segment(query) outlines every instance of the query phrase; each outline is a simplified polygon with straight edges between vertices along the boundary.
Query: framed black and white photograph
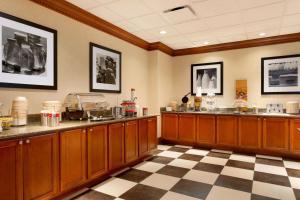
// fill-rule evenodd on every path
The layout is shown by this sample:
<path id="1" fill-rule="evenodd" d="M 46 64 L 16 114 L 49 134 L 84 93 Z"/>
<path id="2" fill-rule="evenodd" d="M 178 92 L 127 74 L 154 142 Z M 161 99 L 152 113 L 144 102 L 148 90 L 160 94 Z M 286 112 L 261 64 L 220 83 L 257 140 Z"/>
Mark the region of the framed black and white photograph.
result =
<path id="1" fill-rule="evenodd" d="M 57 31 L 50 28 L 27 21 L 4 13 L 0 12 L 0 19 L 1 53 L 2 60 L 0 70 L 0 87 L 17 88 L 45 89 L 56 90 L 57 86 Z"/>
<path id="2" fill-rule="evenodd" d="M 90 92 L 98 92 L 117 93 L 121 93 L 121 52 L 99 45 L 90 42 Z"/>
<path id="3" fill-rule="evenodd" d="M 222 95 L 223 93 L 223 62 L 215 62 L 213 63 L 192 64 L 191 67 L 191 90 L 192 95 L 196 95 L 197 87 L 201 87 L 202 89 L 202 94 L 205 95 L 209 92 L 215 93 L 217 95 Z"/>
<path id="4" fill-rule="evenodd" d="M 261 93 L 264 94 L 300 94 L 300 73 L 299 69 L 300 65 L 300 54 L 296 55 L 292 55 L 273 57 L 267 57 L 261 59 Z"/>

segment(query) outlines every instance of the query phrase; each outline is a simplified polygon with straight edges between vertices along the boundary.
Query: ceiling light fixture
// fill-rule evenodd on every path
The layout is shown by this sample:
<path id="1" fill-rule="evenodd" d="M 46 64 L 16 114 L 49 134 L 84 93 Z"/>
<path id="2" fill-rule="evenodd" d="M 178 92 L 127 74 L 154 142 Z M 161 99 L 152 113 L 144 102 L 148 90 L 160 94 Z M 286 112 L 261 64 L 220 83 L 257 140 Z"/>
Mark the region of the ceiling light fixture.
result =
<path id="1" fill-rule="evenodd" d="M 209 43 L 209 41 L 207 41 L 203 42 L 204 45 L 208 45 Z"/>
<path id="2" fill-rule="evenodd" d="M 167 33 L 167 31 L 163 30 L 161 30 L 160 33 L 161 34 L 163 35 Z"/>
<path id="3" fill-rule="evenodd" d="M 259 36 L 265 36 L 267 34 L 264 32 L 260 33 L 259 32 Z"/>

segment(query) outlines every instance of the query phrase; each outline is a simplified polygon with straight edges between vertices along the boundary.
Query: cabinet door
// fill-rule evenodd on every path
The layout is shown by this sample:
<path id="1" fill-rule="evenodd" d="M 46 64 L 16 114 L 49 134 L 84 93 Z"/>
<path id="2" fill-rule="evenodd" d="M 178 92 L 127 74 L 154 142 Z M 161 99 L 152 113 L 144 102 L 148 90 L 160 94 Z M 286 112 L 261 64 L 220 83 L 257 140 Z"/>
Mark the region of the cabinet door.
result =
<path id="1" fill-rule="evenodd" d="M 110 124 L 109 127 L 109 170 L 112 170 L 120 167 L 124 165 L 124 123 L 118 123 L 114 124 Z"/>
<path id="2" fill-rule="evenodd" d="M 162 117 L 162 135 L 164 139 L 173 140 L 177 140 L 178 138 L 178 118 L 177 114 L 163 114 Z"/>
<path id="3" fill-rule="evenodd" d="M 263 148 L 270 150 L 288 150 L 289 148 L 289 126 L 288 119 L 280 118 L 264 118 L 263 121 Z"/>
<path id="4" fill-rule="evenodd" d="M 58 150 L 59 152 L 58 143 L 58 134 L 51 134 L 49 135 L 45 135 L 29 138 L 24 141 L 23 149 L 24 183 L 24 199 L 28 200 L 33 199 L 46 199 L 51 197 L 55 195 L 58 191 Z"/>
<path id="5" fill-rule="evenodd" d="M 22 176 L 23 178 L 22 167 L 22 141 L 10 141 L 6 142 L 0 142 L 0 161 L 1 159 L 0 166 L 0 199 L 15 200 L 22 200 L 23 198 L 23 181 Z"/>
<path id="6" fill-rule="evenodd" d="M 138 157 L 138 121 L 130 121 L 125 123 L 125 162 L 128 163 L 137 159 Z"/>
<path id="7" fill-rule="evenodd" d="M 237 117 L 233 116 L 218 116 L 217 119 L 217 144 L 223 145 L 226 146 L 236 146 L 237 144 L 237 132 L 238 124 Z"/>
<path id="8" fill-rule="evenodd" d="M 194 115 L 182 114 L 184 115 L 179 115 L 178 130 L 178 139 L 179 141 L 188 142 L 195 142 L 196 140 L 196 116 Z"/>
<path id="9" fill-rule="evenodd" d="M 148 120 L 148 149 L 149 151 L 157 148 L 157 119 L 155 118 L 151 118 L 149 119 Z"/>
<path id="10" fill-rule="evenodd" d="M 261 148 L 261 119 L 258 117 L 239 117 L 239 146 L 241 147 L 250 148 L 254 148 L 256 149 Z"/>
<path id="11" fill-rule="evenodd" d="M 104 174 L 108 171 L 108 148 L 107 144 L 108 142 L 107 129 L 107 125 L 100 125 L 102 126 L 98 126 L 91 128 L 89 128 L 87 136 L 87 151 L 88 175 L 88 179 L 93 179 L 99 177 Z"/>
<path id="12" fill-rule="evenodd" d="M 215 128 L 215 116 L 209 116 L 211 115 L 204 116 L 206 115 L 201 115 L 197 117 L 197 130 L 196 139 L 197 143 L 202 144 L 215 144 L 215 138 L 216 133 Z"/>
<path id="13" fill-rule="evenodd" d="M 85 182 L 86 178 L 86 133 L 84 129 L 74 129 L 76 130 L 65 131 L 60 134 L 60 177 L 60 186 L 62 191 L 73 188 Z"/>
<path id="14" fill-rule="evenodd" d="M 139 120 L 139 156 L 141 156 L 145 155 L 148 151 L 148 120 L 146 119 L 143 119 Z"/>
<path id="15" fill-rule="evenodd" d="M 300 120 L 298 119 L 294 119 L 290 120 L 290 135 L 291 133 L 290 140 L 290 151 L 293 153 L 300 153 Z"/>

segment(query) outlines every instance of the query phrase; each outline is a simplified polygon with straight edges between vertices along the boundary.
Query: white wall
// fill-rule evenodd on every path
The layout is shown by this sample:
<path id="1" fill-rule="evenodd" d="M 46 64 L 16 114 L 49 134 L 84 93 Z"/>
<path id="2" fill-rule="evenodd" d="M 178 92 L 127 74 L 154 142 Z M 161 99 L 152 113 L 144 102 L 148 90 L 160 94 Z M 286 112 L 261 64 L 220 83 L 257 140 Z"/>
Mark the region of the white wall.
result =
<path id="1" fill-rule="evenodd" d="M 130 97 L 130 88 L 135 88 L 138 98 L 138 102 L 141 107 L 150 105 L 149 98 L 150 93 L 148 88 L 149 74 L 149 67 L 148 63 L 149 57 L 149 52 L 110 35 L 100 31 L 53 11 L 27 0 L 1 0 L 0 5 L 0 11 L 28 20 L 57 30 L 58 34 L 58 49 L 57 53 L 58 59 L 58 91 L 23 89 L 10 89 L 0 88 L 0 102 L 4 102 L 4 113 L 7 113 L 13 99 L 18 96 L 26 96 L 30 102 L 29 113 L 38 113 L 41 108 L 41 103 L 46 100 L 59 100 L 63 101 L 66 95 L 71 92 L 89 92 L 89 42 L 93 42 L 122 52 L 122 94 L 104 94 L 113 107 L 116 103 L 118 98 L 121 100 Z"/>
<path id="2" fill-rule="evenodd" d="M 173 98 L 181 102 L 181 99 L 184 94 L 190 91 L 191 75 L 191 64 L 224 61 L 224 87 L 223 96 L 218 96 L 218 106 L 231 107 L 235 96 L 235 80 L 242 79 L 247 79 L 248 83 L 248 102 L 251 104 L 255 103 L 258 107 L 265 107 L 266 103 L 270 103 L 274 102 L 279 103 L 285 103 L 290 100 L 296 100 L 300 101 L 300 95 L 261 95 L 261 58 L 263 57 L 278 56 L 294 54 L 300 54 L 300 42 L 293 42 L 295 43 L 290 43 L 266 46 L 217 52 L 175 57 L 173 60 L 174 73 L 173 84 L 175 89 Z"/>

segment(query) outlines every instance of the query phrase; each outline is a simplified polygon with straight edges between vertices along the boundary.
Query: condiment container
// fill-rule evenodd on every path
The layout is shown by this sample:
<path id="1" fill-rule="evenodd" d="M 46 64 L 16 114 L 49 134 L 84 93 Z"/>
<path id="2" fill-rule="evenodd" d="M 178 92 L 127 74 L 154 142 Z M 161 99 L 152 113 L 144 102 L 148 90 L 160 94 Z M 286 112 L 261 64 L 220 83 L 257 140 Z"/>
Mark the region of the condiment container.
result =
<path id="1" fill-rule="evenodd" d="M 55 127 L 59 125 L 59 123 L 60 113 L 58 112 L 50 112 L 52 113 L 48 113 L 47 118 L 47 126 L 50 127 Z"/>
<path id="2" fill-rule="evenodd" d="M 286 103 L 286 113 L 292 114 L 296 114 L 299 113 L 299 102 L 297 101 L 290 101 Z"/>
<path id="3" fill-rule="evenodd" d="M 28 102 L 26 98 L 24 97 L 17 97 L 13 100 L 11 110 L 11 115 L 13 119 L 12 125 L 15 126 L 19 126 L 26 125 L 27 123 L 27 118 L 28 106 Z"/>
<path id="4" fill-rule="evenodd" d="M 47 110 L 43 110 L 40 112 L 41 124 L 43 126 L 47 126 L 48 115 L 48 111 Z"/>
<path id="5" fill-rule="evenodd" d="M 143 107 L 143 116 L 147 116 L 148 114 L 148 108 L 147 107 Z"/>

